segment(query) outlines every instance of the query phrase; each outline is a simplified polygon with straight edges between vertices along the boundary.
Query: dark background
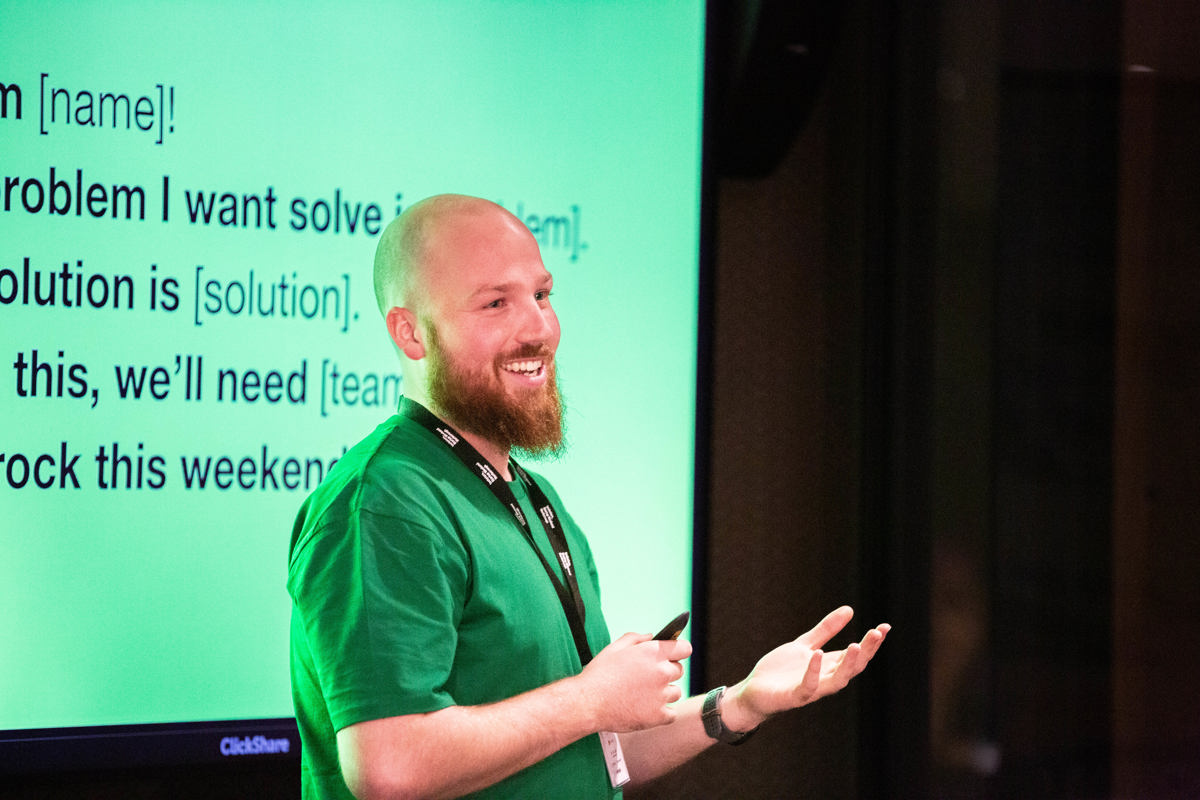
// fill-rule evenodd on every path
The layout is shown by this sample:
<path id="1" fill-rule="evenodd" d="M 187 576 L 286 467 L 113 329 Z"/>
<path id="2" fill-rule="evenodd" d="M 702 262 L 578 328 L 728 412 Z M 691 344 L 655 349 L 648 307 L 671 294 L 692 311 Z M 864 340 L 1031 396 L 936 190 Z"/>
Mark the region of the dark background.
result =
<path id="1" fill-rule="evenodd" d="M 1195 588 L 1200 543 L 1200 165 L 1200 7 L 1188 0 L 795 3 L 715 2 L 710 13 L 709 176 L 701 399 L 698 578 L 705 591 L 695 610 L 693 669 L 706 686 L 734 682 L 769 648 L 802 632 L 839 603 L 856 606 L 855 634 L 884 619 L 896 626 L 879 658 L 848 692 L 772 721 L 744 747 L 716 749 L 630 798 L 1017 798 L 1179 798 L 1200 796 L 1199 602 Z M 283 798 L 297 795 L 296 764 L 35 776 L 0 793 L 21 798 Z"/>

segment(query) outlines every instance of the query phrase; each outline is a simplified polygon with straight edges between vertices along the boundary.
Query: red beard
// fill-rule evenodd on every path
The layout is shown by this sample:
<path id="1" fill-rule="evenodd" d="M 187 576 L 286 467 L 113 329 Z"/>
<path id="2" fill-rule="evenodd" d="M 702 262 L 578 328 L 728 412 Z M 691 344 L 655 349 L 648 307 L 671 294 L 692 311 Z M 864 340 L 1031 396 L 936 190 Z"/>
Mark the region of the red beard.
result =
<path id="1" fill-rule="evenodd" d="M 533 456 L 560 456 L 564 449 L 563 408 L 553 356 L 546 347 L 532 348 L 507 355 L 490 366 L 491 372 L 473 373 L 449 360 L 442 348 L 435 329 L 429 328 L 426 358 L 430 359 L 429 374 L 429 396 L 434 408 L 459 429 L 484 437 L 493 444 L 510 450 L 514 449 Z M 497 375 L 502 361 L 515 359 L 542 358 L 549 372 L 547 382 L 537 389 L 515 396 L 506 391 Z"/>

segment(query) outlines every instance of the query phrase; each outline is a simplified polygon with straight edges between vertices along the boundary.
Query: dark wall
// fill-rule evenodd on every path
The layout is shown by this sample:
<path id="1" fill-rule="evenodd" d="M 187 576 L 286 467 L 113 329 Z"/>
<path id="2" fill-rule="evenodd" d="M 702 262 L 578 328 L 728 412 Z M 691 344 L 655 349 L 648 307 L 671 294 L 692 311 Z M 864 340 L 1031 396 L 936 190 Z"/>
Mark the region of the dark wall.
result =
<path id="1" fill-rule="evenodd" d="M 783 634 L 801 631 L 829 605 L 846 601 L 897 625 L 881 659 L 850 693 L 774 721 L 746 748 L 720 748 L 645 794 L 657 797 L 1193 797 L 1200 793 L 1200 718 L 1189 672 L 1200 656 L 1197 604 L 1200 393 L 1200 285 L 1197 279 L 1200 181 L 1193 152 L 1200 104 L 1199 13 L 1185 2 L 1091 3 L 999 1 L 967 4 L 852 4 L 812 114 L 775 169 L 763 177 L 724 177 L 717 182 L 715 332 L 707 663 L 711 684 L 734 679 Z"/>
<path id="2" fill-rule="evenodd" d="M 1113 563 L 1113 789 L 1116 796 L 1196 797 L 1200 789 L 1200 692 L 1195 691 L 1195 665 L 1200 663 L 1200 596 L 1195 589 L 1200 559 L 1200 458 L 1200 224 L 1200 159 L 1195 158 L 1195 139 L 1200 127 L 1200 53 L 1194 45 L 1200 26 L 1200 9 L 1193 4 L 1164 2 L 1132 7 L 1126 17 L 1123 43 L 1129 68 L 1122 77 L 1122 145 L 1115 381 Z"/>

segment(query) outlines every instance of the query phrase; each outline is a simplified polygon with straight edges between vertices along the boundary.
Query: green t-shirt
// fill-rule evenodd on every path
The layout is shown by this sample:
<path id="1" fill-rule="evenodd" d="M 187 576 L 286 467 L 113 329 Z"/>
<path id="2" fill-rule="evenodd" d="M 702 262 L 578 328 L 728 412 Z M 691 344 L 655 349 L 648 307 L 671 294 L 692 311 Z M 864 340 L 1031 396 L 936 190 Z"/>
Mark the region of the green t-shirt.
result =
<path id="1" fill-rule="evenodd" d="M 290 549 L 288 589 L 292 597 L 291 654 L 293 697 L 303 745 L 302 776 L 304 798 L 351 798 L 339 771 L 335 731 L 360 721 L 498 701 L 580 672 L 581 664 L 557 594 L 524 533 L 490 490 L 436 436 L 408 418 L 393 416 L 347 453 L 303 505 L 295 522 Z M 616 793 L 610 786 L 598 737 L 593 734 L 477 795 L 483 797 L 611 798 Z M 596 571 L 588 544 L 546 480 L 535 477 L 561 516 L 586 609 L 586 630 L 593 653 L 607 645 L 610 637 L 601 612 Z M 532 524 L 535 539 L 550 564 L 558 564 L 519 479 L 510 484 Z"/>

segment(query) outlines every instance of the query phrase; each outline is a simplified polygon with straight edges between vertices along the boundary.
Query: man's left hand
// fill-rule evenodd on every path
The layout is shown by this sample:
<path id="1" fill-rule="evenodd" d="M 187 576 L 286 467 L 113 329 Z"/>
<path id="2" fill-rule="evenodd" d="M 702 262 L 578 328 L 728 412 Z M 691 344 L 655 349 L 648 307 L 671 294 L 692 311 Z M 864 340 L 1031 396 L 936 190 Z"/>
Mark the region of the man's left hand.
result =
<path id="1" fill-rule="evenodd" d="M 853 616 L 853 610 L 846 605 L 832 612 L 813 628 L 796 639 L 780 646 L 763 656 L 745 679 L 728 689 L 722 699 L 721 713 L 726 726 L 735 731 L 747 731 L 757 726 L 774 714 L 804 705 L 841 690 L 864 669 L 877 652 L 890 629 L 889 624 L 881 624 L 867 632 L 860 642 L 850 644 L 843 650 L 825 652 L 821 649 L 847 625 Z"/>

